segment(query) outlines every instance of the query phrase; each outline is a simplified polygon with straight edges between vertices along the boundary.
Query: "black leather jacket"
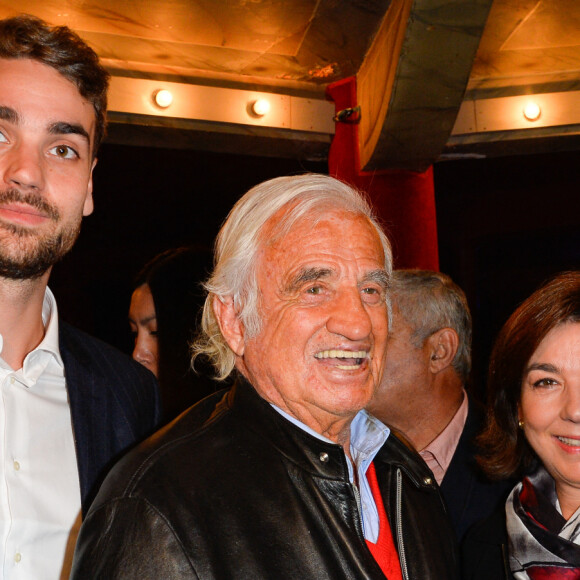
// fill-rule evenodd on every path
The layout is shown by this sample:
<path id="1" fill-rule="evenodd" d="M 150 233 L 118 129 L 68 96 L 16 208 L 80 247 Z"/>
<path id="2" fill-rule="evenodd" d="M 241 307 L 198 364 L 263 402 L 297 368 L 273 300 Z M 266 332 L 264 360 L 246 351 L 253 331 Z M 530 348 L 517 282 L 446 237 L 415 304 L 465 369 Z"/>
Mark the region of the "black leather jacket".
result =
<path id="1" fill-rule="evenodd" d="M 71 579 L 138 580 L 200 579 L 211 580 L 385 579 L 364 542 L 355 487 L 350 483 L 343 448 L 317 439 L 285 420 L 245 382 L 237 385 L 217 404 L 214 396 L 201 402 L 127 456 L 113 470 L 102 487 L 80 532 Z M 452 530 L 436 484 L 424 462 L 395 437 L 391 435 L 374 460 L 377 476 L 399 554 L 404 580 L 453 580 L 458 578 L 458 564 Z"/>

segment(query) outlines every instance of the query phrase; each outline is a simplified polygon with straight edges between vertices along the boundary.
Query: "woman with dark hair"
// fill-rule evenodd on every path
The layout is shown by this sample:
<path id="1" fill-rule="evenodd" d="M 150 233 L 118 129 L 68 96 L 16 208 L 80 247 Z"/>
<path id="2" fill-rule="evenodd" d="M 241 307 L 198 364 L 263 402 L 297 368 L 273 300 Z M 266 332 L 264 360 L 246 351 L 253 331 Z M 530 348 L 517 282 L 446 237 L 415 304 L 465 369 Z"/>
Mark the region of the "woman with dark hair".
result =
<path id="1" fill-rule="evenodd" d="M 209 368 L 200 360 L 196 361 L 196 370 L 191 367 L 190 344 L 197 332 L 197 326 L 204 295 L 200 282 L 211 266 L 210 253 L 184 247 L 166 251 L 158 255 L 146 264 L 136 278 L 129 313 L 129 322 L 135 337 L 134 359 L 148 368 L 157 376 L 159 382 L 165 422 L 171 420 L 184 410 L 215 390 L 215 382 L 208 378 Z"/>
<path id="2" fill-rule="evenodd" d="M 509 496 L 504 510 L 471 530 L 464 543 L 462 552 L 464 579 L 524 579 L 539 580 L 580 578 L 580 272 L 568 272 L 557 276 L 534 293 L 512 314 L 498 335 L 492 352 L 488 380 L 489 404 L 487 426 L 479 441 L 483 451 L 479 462 L 489 476 L 499 479 L 516 476 L 521 479 Z"/>

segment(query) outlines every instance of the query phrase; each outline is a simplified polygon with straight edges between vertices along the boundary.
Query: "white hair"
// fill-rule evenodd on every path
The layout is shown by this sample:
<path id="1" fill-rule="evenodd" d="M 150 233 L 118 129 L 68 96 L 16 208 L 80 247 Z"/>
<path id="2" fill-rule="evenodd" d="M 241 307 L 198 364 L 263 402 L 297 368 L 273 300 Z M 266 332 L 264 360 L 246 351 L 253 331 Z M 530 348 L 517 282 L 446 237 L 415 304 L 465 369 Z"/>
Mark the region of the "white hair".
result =
<path id="1" fill-rule="evenodd" d="M 341 209 L 353 214 L 365 216 L 379 235 L 384 252 L 385 269 L 390 276 L 392 269 L 392 255 L 389 241 L 374 215 L 369 204 L 360 192 L 335 178 L 318 174 L 307 174 L 302 176 L 279 177 L 262 183 L 249 190 L 232 208 L 216 239 L 213 272 L 204 286 L 208 293 L 204 306 L 200 334 L 193 346 L 194 358 L 200 354 L 208 356 L 216 368 L 218 379 L 226 379 L 235 367 L 235 356 L 222 335 L 215 317 L 212 304 L 215 299 L 223 301 L 233 299 L 234 308 L 244 327 L 246 337 L 251 338 L 259 333 L 261 326 L 256 266 L 258 251 L 262 242 L 261 235 L 267 222 L 283 208 L 288 207 L 274 229 L 269 231 L 269 242 L 273 241 L 287 234 L 296 223 L 307 215 L 314 225 L 329 211 Z"/>

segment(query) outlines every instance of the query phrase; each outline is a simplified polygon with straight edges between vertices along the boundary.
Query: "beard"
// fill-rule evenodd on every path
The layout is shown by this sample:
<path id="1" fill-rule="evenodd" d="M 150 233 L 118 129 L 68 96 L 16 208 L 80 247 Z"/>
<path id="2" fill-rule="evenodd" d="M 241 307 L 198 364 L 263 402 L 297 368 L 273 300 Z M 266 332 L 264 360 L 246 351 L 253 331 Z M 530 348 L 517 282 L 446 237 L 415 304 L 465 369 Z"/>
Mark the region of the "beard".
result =
<path id="1" fill-rule="evenodd" d="M 0 222 L 0 277 L 16 280 L 34 279 L 41 276 L 70 251 L 80 232 L 81 219 L 76 222 L 68 224 L 49 233 L 38 233 L 30 228 L 7 222 Z M 60 214 L 57 208 L 46 202 L 40 195 L 31 193 L 26 194 L 14 189 L 0 191 L 0 204 L 17 202 L 26 204 L 42 212 L 55 224 L 60 223 Z"/>

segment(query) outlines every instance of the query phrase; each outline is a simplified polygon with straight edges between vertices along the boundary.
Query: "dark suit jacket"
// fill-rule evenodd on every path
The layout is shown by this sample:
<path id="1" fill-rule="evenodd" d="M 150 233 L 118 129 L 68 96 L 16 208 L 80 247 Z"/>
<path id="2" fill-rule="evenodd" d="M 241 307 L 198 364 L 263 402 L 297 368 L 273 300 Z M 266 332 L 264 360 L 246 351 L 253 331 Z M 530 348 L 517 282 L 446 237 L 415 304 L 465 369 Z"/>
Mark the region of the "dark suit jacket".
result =
<path id="1" fill-rule="evenodd" d="M 515 484 L 515 481 L 490 482 L 479 469 L 475 460 L 477 449 L 475 442 L 475 438 L 483 426 L 484 422 L 484 412 L 481 406 L 469 396 L 468 401 L 468 414 L 465 425 L 456 450 L 448 469 L 441 483 L 441 491 L 447 506 L 449 514 L 456 532 L 458 541 L 462 539 L 466 531 L 475 523 L 490 516 L 499 505 L 504 503 L 507 496 Z"/>
<path id="2" fill-rule="evenodd" d="M 461 547 L 462 573 L 463 580 L 511 580 L 515 579 L 509 568 L 508 541 L 505 508 L 502 506 L 494 512 L 492 516 L 474 526 L 466 535 Z"/>
<path id="3" fill-rule="evenodd" d="M 153 432 L 160 420 L 160 409 L 157 385 L 154 375 L 142 366 L 111 346 L 78 330 L 59 320 L 59 335 L 60 351 L 63 361 L 75 440 L 83 513 L 87 510 L 109 468 L 126 450 Z"/>

